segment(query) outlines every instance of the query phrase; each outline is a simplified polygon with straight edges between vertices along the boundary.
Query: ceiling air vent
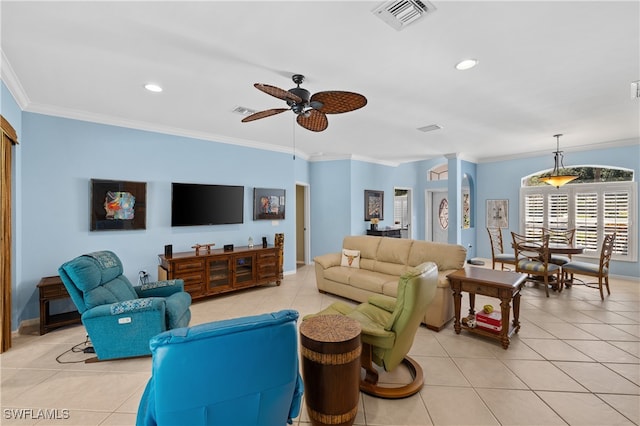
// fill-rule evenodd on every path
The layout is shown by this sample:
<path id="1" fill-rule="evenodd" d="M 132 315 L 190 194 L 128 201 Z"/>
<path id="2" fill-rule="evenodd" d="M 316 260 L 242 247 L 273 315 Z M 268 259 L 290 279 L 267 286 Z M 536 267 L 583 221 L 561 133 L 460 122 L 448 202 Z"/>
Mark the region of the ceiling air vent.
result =
<path id="1" fill-rule="evenodd" d="M 437 9 L 432 4 L 426 1 L 414 0 L 397 0 L 384 3 L 373 10 L 374 14 L 394 28 L 399 31 L 403 29 L 407 26 L 421 19 L 428 14 L 433 12 Z"/>
<path id="2" fill-rule="evenodd" d="M 437 124 L 432 124 L 430 125 L 424 126 L 417 129 L 418 130 L 423 132 L 427 132 L 442 129 L 442 128 L 443 127 Z"/>

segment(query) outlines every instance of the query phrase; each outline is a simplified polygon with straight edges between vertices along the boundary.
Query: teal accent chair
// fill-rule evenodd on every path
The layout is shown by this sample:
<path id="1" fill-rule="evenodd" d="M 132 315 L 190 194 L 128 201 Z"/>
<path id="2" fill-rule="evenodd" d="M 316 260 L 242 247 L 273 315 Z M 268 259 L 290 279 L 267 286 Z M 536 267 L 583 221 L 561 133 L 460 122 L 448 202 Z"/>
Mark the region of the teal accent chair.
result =
<path id="1" fill-rule="evenodd" d="M 153 336 L 170 329 L 188 326 L 191 316 L 190 308 L 191 296 L 184 291 L 184 284 L 182 280 L 159 281 L 134 287 L 123 273 L 123 266 L 116 254 L 110 251 L 100 251 L 80 256 L 61 265 L 58 271 L 63 283 L 81 315 L 81 319 L 93 346 L 98 360 L 103 360 L 150 355 L 149 341 Z"/>
<path id="2" fill-rule="evenodd" d="M 578 261 L 570 261 L 562 266 L 565 278 L 569 274 L 573 275 L 574 274 L 590 276 L 598 279 L 597 283 L 601 298 L 604 301 L 603 284 L 606 286 L 607 294 L 610 295 L 609 280 L 609 267 L 611 258 L 613 251 L 616 234 L 615 232 L 604 237 L 600 256 L 600 260 L 598 264 Z M 593 286 L 589 283 L 585 283 L 586 286 Z"/>
<path id="3" fill-rule="evenodd" d="M 403 274 L 399 280 L 396 298 L 380 294 L 372 295 L 367 302 L 354 307 L 343 302 L 335 302 L 324 310 L 316 314 L 306 316 L 305 319 L 318 315 L 345 315 L 358 321 L 362 329 L 361 338 L 362 344 L 361 365 L 366 375 L 360 382 L 360 391 L 374 396 L 391 399 L 405 398 L 418 392 L 422 389 L 424 382 L 423 370 L 417 362 L 407 355 L 411 348 L 417 331 L 436 293 L 438 278 L 438 268 L 434 262 L 424 262 Z M 404 385 L 393 387 L 380 386 L 378 369 L 372 364 L 378 365 L 388 372 L 393 371 L 402 363 L 412 376 L 412 381 Z"/>
<path id="4" fill-rule="evenodd" d="M 297 326 L 298 312 L 290 309 L 278 312 L 213 322 L 164 332 L 151 340 L 152 359 L 151 376 L 140 401 L 136 422 L 137 426 L 168 425 L 283 426 L 299 415 L 304 386 L 299 372 Z"/>

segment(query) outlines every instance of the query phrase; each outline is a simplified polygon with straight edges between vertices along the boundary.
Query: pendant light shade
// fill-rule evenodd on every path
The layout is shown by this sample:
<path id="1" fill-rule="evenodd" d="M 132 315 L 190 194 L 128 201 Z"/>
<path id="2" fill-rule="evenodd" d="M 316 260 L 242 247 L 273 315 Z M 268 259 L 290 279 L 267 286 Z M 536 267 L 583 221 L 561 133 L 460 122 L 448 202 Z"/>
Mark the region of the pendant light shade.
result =
<path id="1" fill-rule="evenodd" d="M 574 180 L 579 177 L 576 175 L 572 175 L 564 173 L 565 169 L 563 162 L 563 151 L 559 151 L 559 138 L 563 134 L 557 134 L 553 136 L 557 139 L 557 149 L 554 153 L 554 168 L 550 176 L 546 177 L 540 178 L 541 181 L 556 187 L 557 188 L 566 184 Z"/>

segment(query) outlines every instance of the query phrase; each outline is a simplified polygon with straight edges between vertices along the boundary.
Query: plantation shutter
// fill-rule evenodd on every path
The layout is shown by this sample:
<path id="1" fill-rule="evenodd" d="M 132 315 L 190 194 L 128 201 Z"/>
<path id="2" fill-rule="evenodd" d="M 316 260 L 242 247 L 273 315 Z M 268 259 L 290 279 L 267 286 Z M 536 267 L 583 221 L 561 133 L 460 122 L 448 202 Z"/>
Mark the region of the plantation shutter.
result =
<path id="1" fill-rule="evenodd" d="M 576 244 L 583 247 L 585 252 L 596 252 L 599 250 L 598 243 L 598 193 L 577 193 L 575 197 L 575 218 L 576 232 L 575 236 Z"/>
<path id="2" fill-rule="evenodd" d="M 569 229 L 569 195 L 566 193 L 553 193 L 548 195 L 548 204 L 547 227 L 553 230 L 560 231 L 565 231 Z M 564 242 L 560 239 L 552 242 Z"/>
<path id="3" fill-rule="evenodd" d="M 627 255 L 629 250 L 629 212 L 630 194 L 623 191 L 621 192 L 605 192 L 603 206 L 604 230 L 605 234 L 616 233 L 613 252 L 617 254 Z"/>
<path id="4" fill-rule="evenodd" d="M 544 196 L 541 194 L 528 194 L 525 198 L 525 235 L 528 237 L 533 237 L 541 235 L 542 231 L 541 230 L 544 225 Z"/>

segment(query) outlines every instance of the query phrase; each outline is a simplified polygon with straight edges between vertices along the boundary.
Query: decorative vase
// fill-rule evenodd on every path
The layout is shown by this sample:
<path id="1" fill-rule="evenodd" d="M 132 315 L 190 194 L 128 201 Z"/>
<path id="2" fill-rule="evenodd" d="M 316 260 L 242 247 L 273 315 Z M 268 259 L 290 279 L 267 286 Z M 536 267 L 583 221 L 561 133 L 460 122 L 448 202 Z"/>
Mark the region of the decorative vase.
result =
<path id="1" fill-rule="evenodd" d="M 376 224 L 372 224 L 374 223 L 370 224 L 370 230 L 375 231 L 378 229 L 378 225 Z"/>

